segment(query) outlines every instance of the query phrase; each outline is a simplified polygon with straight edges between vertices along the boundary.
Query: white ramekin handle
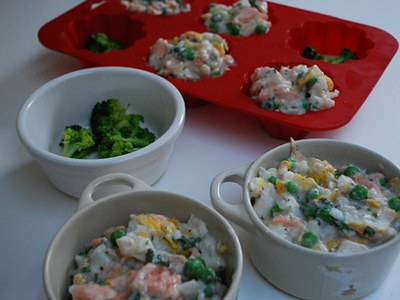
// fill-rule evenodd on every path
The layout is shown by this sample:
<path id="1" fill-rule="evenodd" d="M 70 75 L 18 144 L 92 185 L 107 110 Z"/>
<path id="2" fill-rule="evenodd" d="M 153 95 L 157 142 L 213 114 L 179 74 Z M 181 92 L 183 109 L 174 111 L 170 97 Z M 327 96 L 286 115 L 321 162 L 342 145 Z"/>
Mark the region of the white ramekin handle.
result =
<path id="1" fill-rule="evenodd" d="M 131 189 L 127 191 L 118 192 L 106 197 L 114 197 L 115 195 L 119 195 L 129 193 L 133 191 L 140 191 L 151 190 L 154 188 L 149 185 L 138 179 L 130 175 L 123 173 L 112 173 L 97 178 L 87 185 L 87 186 L 83 191 L 79 201 L 77 211 L 84 207 L 94 202 L 93 194 L 98 188 L 102 187 L 120 185 L 128 186 Z M 104 199 L 104 197 L 96 200 Z"/>
<path id="2" fill-rule="evenodd" d="M 244 166 L 240 167 L 223 172 L 216 176 L 213 180 L 211 184 L 210 191 L 211 201 L 214 208 L 221 214 L 226 218 L 231 221 L 242 227 L 250 233 L 254 233 L 254 228 L 251 220 L 246 208 L 243 200 L 238 204 L 232 204 L 228 203 L 221 197 L 220 190 L 221 185 L 225 183 L 230 182 L 236 183 L 245 188 L 243 185 L 245 176 L 248 169 L 249 165 Z"/>

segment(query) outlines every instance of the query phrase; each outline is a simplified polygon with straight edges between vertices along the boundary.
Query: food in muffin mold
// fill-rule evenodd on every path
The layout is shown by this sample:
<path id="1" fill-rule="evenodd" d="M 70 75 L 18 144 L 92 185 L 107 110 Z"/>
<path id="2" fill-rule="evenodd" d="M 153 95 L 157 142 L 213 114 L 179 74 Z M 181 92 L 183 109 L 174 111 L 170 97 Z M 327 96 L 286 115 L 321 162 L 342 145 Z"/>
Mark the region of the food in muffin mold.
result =
<path id="1" fill-rule="evenodd" d="M 251 83 L 250 92 L 251 96 L 255 99 L 257 105 L 262 109 L 280 111 L 286 114 L 299 115 L 306 113 L 308 111 L 316 111 L 325 110 L 333 107 L 336 103 L 332 98 L 339 96 L 339 91 L 335 89 L 332 79 L 324 74 L 316 64 L 311 67 L 301 64 L 292 68 L 283 66 L 279 72 L 274 67 L 261 67 L 256 69 L 250 78 Z"/>
<path id="2" fill-rule="evenodd" d="M 204 77 L 216 77 L 224 74 L 226 70 L 236 62 L 231 55 L 226 53 L 229 49 L 227 42 L 220 36 L 211 32 L 200 33 L 192 31 L 188 31 L 179 36 L 169 40 L 159 38 L 151 48 L 149 60 L 149 66 L 153 67 L 160 76 L 177 78 L 184 81 L 196 81 Z"/>
<path id="3" fill-rule="evenodd" d="M 248 36 L 255 33 L 260 34 L 267 33 L 270 29 L 272 25 L 268 16 L 268 6 L 267 1 L 259 0 L 255 1 L 243 0 L 239 0 L 231 6 L 220 4 L 211 3 L 208 8 L 208 12 L 202 15 L 203 22 L 211 32 L 222 34 L 225 33 L 235 36 Z"/>
<path id="4" fill-rule="evenodd" d="M 125 5 L 128 11 L 135 13 L 141 13 L 141 12 L 154 15 L 174 15 L 178 14 L 182 12 L 189 12 L 191 8 L 189 4 L 179 0 L 164 0 L 160 1 L 154 0 L 121 0 L 121 4 Z"/>

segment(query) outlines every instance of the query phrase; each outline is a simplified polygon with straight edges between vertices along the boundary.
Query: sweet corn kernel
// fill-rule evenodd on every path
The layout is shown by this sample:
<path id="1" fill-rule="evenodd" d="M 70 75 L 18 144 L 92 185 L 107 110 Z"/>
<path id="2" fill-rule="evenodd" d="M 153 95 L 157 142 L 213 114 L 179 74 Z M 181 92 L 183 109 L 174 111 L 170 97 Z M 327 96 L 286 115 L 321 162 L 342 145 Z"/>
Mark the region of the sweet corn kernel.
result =
<path id="1" fill-rule="evenodd" d="M 319 77 L 321 77 L 325 78 L 327 83 L 328 89 L 330 91 L 332 91 L 334 86 L 333 82 L 331 78 L 325 75 L 319 75 Z"/>
<path id="2" fill-rule="evenodd" d="M 281 195 L 286 191 L 284 184 L 281 180 L 277 180 L 276 182 L 276 186 L 278 194 Z"/>
<path id="3" fill-rule="evenodd" d="M 292 165 L 292 163 L 291 162 L 287 160 L 282 160 L 284 161 L 279 162 L 278 167 L 279 169 L 284 167 L 288 169 L 290 169 Z"/>
<path id="4" fill-rule="evenodd" d="M 303 77 L 299 80 L 298 80 L 296 84 L 300 87 L 302 87 L 310 80 L 314 77 L 318 75 L 319 75 L 320 72 L 317 72 L 315 66 L 314 66 L 310 68 L 304 77 Z"/>
<path id="5" fill-rule="evenodd" d="M 227 251 L 227 247 L 225 243 L 223 243 L 216 249 L 216 253 L 220 255 L 225 253 Z"/>
<path id="6" fill-rule="evenodd" d="M 367 244 L 363 241 L 351 238 L 347 238 L 347 240 L 349 240 L 353 242 L 365 245 Z"/>
<path id="7" fill-rule="evenodd" d="M 380 204 L 370 199 L 367 199 L 366 202 L 367 204 L 373 207 L 378 208 L 380 207 Z"/>
<path id="8" fill-rule="evenodd" d="M 400 181 L 397 177 L 388 181 L 387 186 L 389 188 L 395 193 L 397 197 L 400 197 Z"/>
<path id="9" fill-rule="evenodd" d="M 325 197 L 332 202 L 334 202 L 336 198 L 340 195 L 340 192 L 338 191 L 334 191 L 336 192 L 331 193 Z"/>
<path id="10" fill-rule="evenodd" d="M 329 250 L 338 248 L 341 244 L 341 242 L 340 241 L 336 241 L 330 240 L 327 245 L 327 246 Z"/>
<path id="11" fill-rule="evenodd" d="M 213 45 L 218 51 L 221 57 L 225 56 L 225 50 L 223 46 L 220 42 L 214 42 Z"/>

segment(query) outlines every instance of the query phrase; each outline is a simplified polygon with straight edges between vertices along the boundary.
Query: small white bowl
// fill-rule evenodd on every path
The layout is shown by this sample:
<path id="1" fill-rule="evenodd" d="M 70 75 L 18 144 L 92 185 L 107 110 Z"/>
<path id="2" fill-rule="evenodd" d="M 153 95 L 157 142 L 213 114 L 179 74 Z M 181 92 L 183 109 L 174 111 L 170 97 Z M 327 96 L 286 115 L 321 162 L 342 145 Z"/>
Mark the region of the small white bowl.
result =
<path id="1" fill-rule="evenodd" d="M 248 232 L 249 244 L 249 253 L 254 264 L 261 274 L 269 280 L 273 285 L 286 292 L 302 299 L 357 299 L 367 295 L 380 286 L 389 274 L 399 253 L 400 247 L 400 235 L 377 247 L 354 254 L 340 254 L 320 252 L 293 244 L 281 238 L 264 225 L 253 209 L 247 186 L 251 179 L 256 177 L 261 166 L 267 168 L 275 166 L 276 162 L 290 155 L 290 143 L 278 147 L 264 154 L 251 164 L 226 171 L 216 176 L 211 185 L 211 198 L 212 204 L 223 216 L 242 227 Z M 334 166 L 341 166 L 352 164 L 372 172 L 381 172 L 389 179 L 400 176 L 400 170 L 397 166 L 380 155 L 368 149 L 352 144 L 335 140 L 323 139 L 306 139 L 295 142 L 299 150 L 305 157 L 316 157 L 329 162 Z M 220 186 L 227 182 L 238 183 L 243 189 L 243 200 L 238 204 L 230 204 L 221 197 Z"/>
<path id="2" fill-rule="evenodd" d="M 59 77 L 42 86 L 29 97 L 19 110 L 17 121 L 17 131 L 21 141 L 31 156 L 37 160 L 51 182 L 60 190 L 74 197 L 79 197 L 86 186 L 94 179 L 105 174 L 118 172 L 130 174 L 142 180 L 148 184 L 152 184 L 161 177 L 167 168 L 174 145 L 184 125 L 185 113 L 185 105 L 182 97 L 178 90 L 168 81 L 152 73 L 137 69 L 121 67 L 100 67 L 76 71 Z M 130 105 L 127 112 L 144 115 L 144 125 L 156 134 L 156 139 L 153 143 L 135 152 L 117 157 L 101 159 L 94 158 L 82 159 L 74 159 L 61 156 L 62 149 L 59 145 L 65 126 L 77 124 L 87 128 L 90 124 L 90 116 L 95 103 L 115 97 L 126 107 Z"/>
<path id="3" fill-rule="evenodd" d="M 106 175 L 92 181 L 82 193 L 77 210 L 58 231 L 49 245 L 44 261 L 43 272 L 43 280 L 46 293 L 50 300 L 70 299 L 68 291 L 70 274 L 74 267 L 74 258 L 77 253 L 84 250 L 87 243 L 100 236 L 107 229 L 114 226 L 129 224 L 129 214 L 152 213 L 161 214 L 169 217 L 173 217 L 182 222 L 186 222 L 193 213 L 205 222 L 210 233 L 217 239 L 223 239 L 228 249 L 226 253 L 227 265 L 222 277 L 224 282 L 229 288 L 223 300 L 235 300 L 237 296 L 243 268 L 243 261 L 240 243 L 238 237 L 228 221 L 211 207 L 195 199 L 171 192 L 158 190 L 129 175 L 119 173 Z M 123 184 L 129 186 L 131 190 L 110 195 L 97 200 L 92 199 L 97 189 L 111 187 L 116 184 Z"/>

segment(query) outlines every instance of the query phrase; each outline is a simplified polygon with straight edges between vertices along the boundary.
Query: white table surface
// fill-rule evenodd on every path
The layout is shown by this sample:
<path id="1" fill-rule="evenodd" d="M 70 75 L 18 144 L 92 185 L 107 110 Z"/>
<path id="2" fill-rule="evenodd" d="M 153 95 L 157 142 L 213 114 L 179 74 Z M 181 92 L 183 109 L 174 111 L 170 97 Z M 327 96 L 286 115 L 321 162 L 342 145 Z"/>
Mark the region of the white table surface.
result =
<path id="1" fill-rule="evenodd" d="M 32 92 L 48 81 L 63 74 L 83 68 L 76 59 L 47 49 L 40 44 L 36 35 L 41 26 L 80 3 L 82 0 L 45 0 L 27 1 L 1 0 L 0 6 L 0 201 L 0 299 L 46 299 L 42 281 L 42 262 L 49 243 L 57 231 L 77 209 L 77 200 L 60 192 L 52 186 L 39 166 L 28 154 L 18 139 L 15 126 L 17 112 L 22 104 Z M 169 167 L 164 175 L 154 186 L 159 189 L 172 191 L 193 197 L 210 204 L 209 189 L 212 179 L 219 173 L 251 162 L 267 151 L 285 142 L 268 136 L 255 117 L 214 105 L 210 104 L 201 107 L 188 109 L 185 127 L 176 144 Z M 337 139 L 354 143 L 371 149 L 400 165 L 399 79 L 400 57 L 397 53 L 372 92 L 352 121 L 341 128 L 332 131 L 311 133 L 306 137 L 320 137 Z M 294 1 L 287 0 L 274 2 L 305 9 L 381 28 L 400 40 L 400 2 L 396 0 L 377 1 L 367 0 L 342 0 L 330 1 L 310 0 Z M 288 295 L 275 288 L 258 273 L 249 258 L 246 245 L 243 245 L 244 261 L 244 270 L 238 299 L 294 299 Z M 399 299 L 400 258 L 393 260 L 394 269 L 381 287 L 364 299 Z M 232 183 L 224 189 L 224 196 L 240 200 L 240 188 Z M 240 239 L 244 239 L 244 232 L 234 224 Z"/>

